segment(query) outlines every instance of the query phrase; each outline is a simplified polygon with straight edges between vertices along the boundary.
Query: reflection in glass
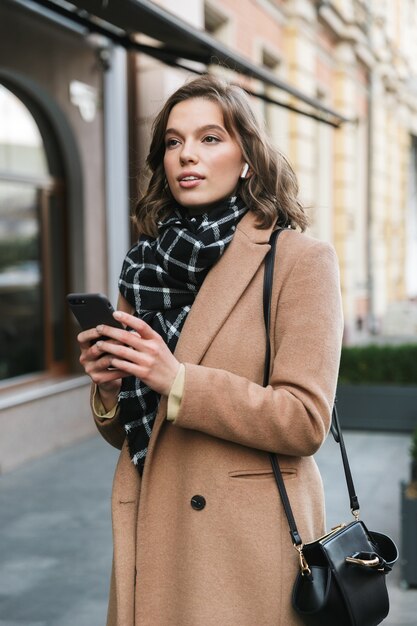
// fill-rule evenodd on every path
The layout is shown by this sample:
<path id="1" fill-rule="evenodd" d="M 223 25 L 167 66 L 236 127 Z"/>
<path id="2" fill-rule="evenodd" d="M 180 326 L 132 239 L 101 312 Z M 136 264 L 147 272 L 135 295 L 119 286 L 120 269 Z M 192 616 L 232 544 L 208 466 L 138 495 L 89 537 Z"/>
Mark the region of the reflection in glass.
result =
<path id="1" fill-rule="evenodd" d="M 44 340 L 42 309 L 42 299 L 40 237 L 37 191 L 32 185 L 5 182 L 0 180 L 0 380 L 42 370 L 44 366 L 43 344 Z"/>
<path id="2" fill-rule="evenodd" d="M 43 141 L 35 121 L 29 111 L 13 93 L 0 84 L 0 171 L 9 172 L 16 174 L 34 177 L 48 175 L 48 169 Z"/>

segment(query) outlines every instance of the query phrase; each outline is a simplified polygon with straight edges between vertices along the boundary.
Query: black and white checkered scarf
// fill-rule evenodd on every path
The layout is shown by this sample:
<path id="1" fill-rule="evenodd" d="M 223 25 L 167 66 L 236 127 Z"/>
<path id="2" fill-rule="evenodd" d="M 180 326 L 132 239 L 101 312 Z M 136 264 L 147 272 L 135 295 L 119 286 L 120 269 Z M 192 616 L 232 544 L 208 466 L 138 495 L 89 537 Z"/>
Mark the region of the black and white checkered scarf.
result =
<path id="1" fill-rule="evenodd" d="M 237 224 L 247 209 L 239 198 L 233 196 L 205 214 L 190 217 L 182 207 L 177 206 L 169 217 L 158 224 L 158 238 L 142 236 L 126 255 L 119 281 L 120 292 L 133 307 L 136 315 L 148 323 L 165 341 L 172 352 L 175 348 L 183 325 L 201 285 L 212 266 L 216 263 L 232 239 Z M 142 473 L 154 421 L 158 408 L 160 396 L 138 379 L 132 376 L 123 379 L 119 396 L 120 418 L 126 432 L 132 461 Z"/>

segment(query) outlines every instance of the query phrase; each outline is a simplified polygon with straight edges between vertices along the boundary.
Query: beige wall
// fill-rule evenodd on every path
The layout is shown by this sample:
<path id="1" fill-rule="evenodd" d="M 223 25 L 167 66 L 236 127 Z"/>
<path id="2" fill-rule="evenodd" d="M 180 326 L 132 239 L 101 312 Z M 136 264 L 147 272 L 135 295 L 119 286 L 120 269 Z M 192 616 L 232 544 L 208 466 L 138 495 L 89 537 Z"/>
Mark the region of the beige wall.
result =
<path id="1" fill-rule="evenodd" d="M 11 405 L 7 405 L 6 398 L 0 397 L 0 474 L 14 469 L 23 463 L 40 457 L 57 449 L 67 446 L 92 435 L 97 432 L 89 411 L 89 379 L 84 378 L 62 381 L 61 383 L 38 385 L 36 390 L 26 391 L 27 400 L 24 402 L 24 391 L 20 392 L 20 399 L 18 403 L 11 401 Z"/>

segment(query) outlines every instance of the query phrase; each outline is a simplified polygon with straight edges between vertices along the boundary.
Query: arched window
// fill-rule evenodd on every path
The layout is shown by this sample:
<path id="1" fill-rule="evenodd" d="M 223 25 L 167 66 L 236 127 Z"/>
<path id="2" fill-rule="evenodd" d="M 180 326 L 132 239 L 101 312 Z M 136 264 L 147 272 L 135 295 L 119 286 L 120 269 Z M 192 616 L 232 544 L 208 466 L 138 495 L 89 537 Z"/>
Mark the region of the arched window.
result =
<path id="1" fill-rule="evenodd" d="M 65 289 L 65 256 L 63 183 L 49 175 L 48 157 L 38 125 L 27 107 L 8 89 L 0 84 L 0 380 L 50 373 L 62 373 L 65 369 L 65 342 L 63 300 Z"/>

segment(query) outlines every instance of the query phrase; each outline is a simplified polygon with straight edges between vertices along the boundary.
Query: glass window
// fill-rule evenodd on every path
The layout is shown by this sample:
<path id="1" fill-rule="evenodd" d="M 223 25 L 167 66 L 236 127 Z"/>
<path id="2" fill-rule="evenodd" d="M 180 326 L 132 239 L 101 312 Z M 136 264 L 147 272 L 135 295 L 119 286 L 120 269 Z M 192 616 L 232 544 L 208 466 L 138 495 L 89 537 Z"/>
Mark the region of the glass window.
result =
<path id="1" fill-rule="evenodd" d="M 0 361 L 0 380 L 24 374 L 44 370 L 43 347 L 44 340 L 43 331 L 40 237 L 40 231 L 37 207 L 37 190 L 33 187 L 0 180 Z"/>
<path id="2" fill-rule="evenodd" d="M 34 375 L 42 373 L 62 373 L 65 369 L 65 335 L 63 306 L 65 289 L 65 225 L 63 184 L 49 175 L 48 161 L 41 134 L 35 121 L 30 112 L 12 92 L 0 84 L 0 381 L 26 375 Z"/>
<path id="3" fill-rule="evenodd" d="M 0 171 L 5 171 L 23 175 L 36 176 L 45 176 L 49 174 L 45 152 L 41 135 L 37 126 L 29 111 L 17 97 L 2 85 L 0 85 Z"/>

